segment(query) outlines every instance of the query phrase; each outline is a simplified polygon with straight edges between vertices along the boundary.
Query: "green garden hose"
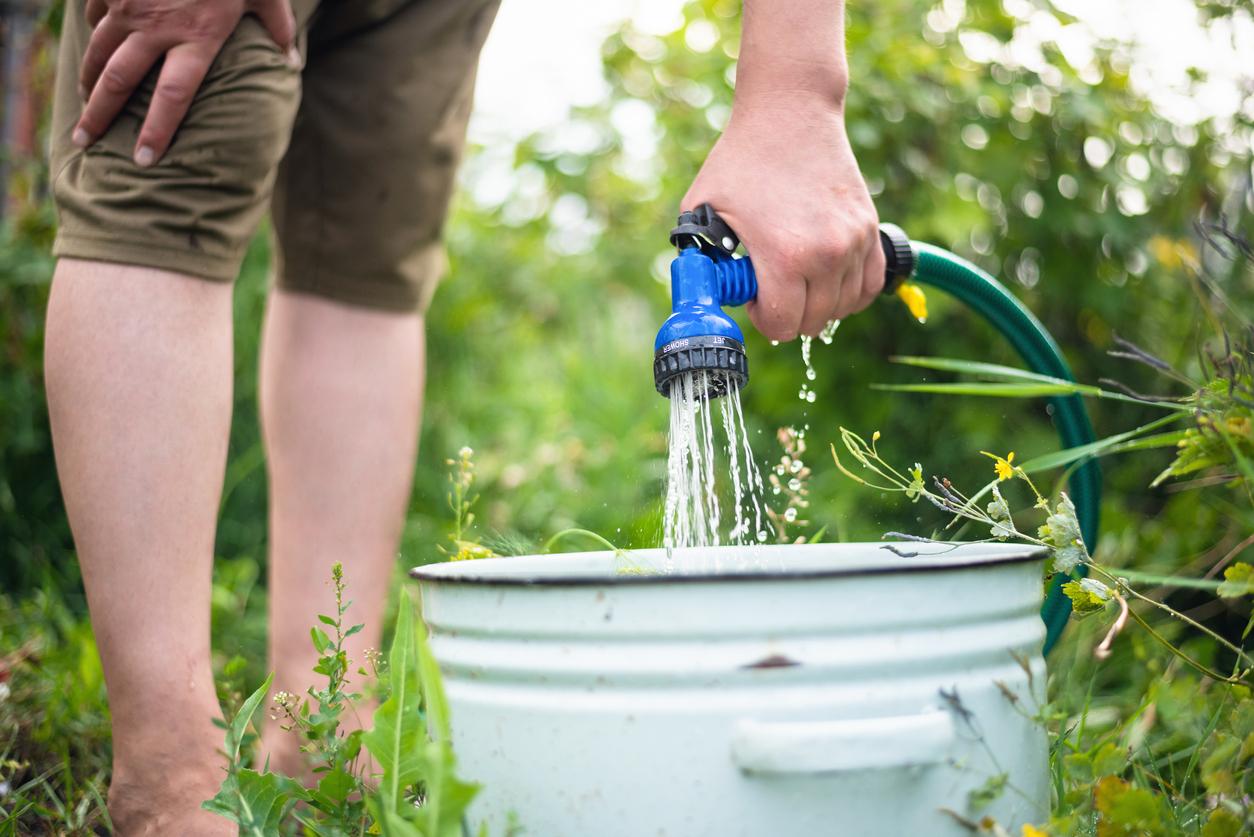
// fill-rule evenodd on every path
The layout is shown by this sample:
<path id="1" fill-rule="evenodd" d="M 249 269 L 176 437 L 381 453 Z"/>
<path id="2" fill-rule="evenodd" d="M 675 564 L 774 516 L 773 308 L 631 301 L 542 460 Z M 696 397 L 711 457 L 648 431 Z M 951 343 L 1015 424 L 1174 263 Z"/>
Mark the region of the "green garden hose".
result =
<path id="1" fill-rule="evenodd" d="M 926 243 L 912 242 L 917 258 L 915 281 L 941 290 L 955 297 L 979 314 L 1004 336 L 1032 371 L 1070 381 L 1075 379 L 1058 345 L 1032 313 L 1000 283 L 985 271 L 952 253 Z M 1084 541 L 1091 555 L 1095 549 L 1099 530 L 1101 483 L 1099 463 L 1091 457 L 1078 466 L 1069 479 L 1069 494 L 1075 506 Z M 1052 397 L 1053 418 L 1065 449 L 1095 442 L 1095 435 L 1082 399 L 1079 395 Z M 1054 579 L 1042 609 L 1042 617 L 1046 626 L 1045 654 L 1050 651 L 1066 626 L 1071 610 L 1070 600 L 1062 593 L 1061 586 L 1068 578 L 1059 573 Z M 1085 575 L 1084 565 L 1076 568 L 1076 577 Z"/>

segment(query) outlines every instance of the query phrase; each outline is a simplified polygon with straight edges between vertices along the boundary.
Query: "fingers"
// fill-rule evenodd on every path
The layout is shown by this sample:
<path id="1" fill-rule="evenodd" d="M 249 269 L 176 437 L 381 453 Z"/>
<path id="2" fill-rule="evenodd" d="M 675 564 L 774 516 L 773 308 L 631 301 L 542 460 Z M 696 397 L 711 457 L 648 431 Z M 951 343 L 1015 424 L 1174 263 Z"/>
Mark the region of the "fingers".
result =
<path id="1" fill-rule="evenodd" d="M 827 322 L 834 319 L 844 288 L 847 284 L 848 266 L 842 263 L 825 260 L 823 264 L 817 266 L 807 273 L 806 294 L 803 313 L 799 326 L 801 335 L 815 336 L 825 327 Z"/>
<path id="2" fill-rule="evenodd" d="M 770 260 L 760 261 L 755 258 L 755 271 L 758 277 L 758 294 L 756 300 L 746 305 L 746 310 L 752 322 L 759 332 L 771 340 L 786 341 L 794 339 L 799 333 L 806 301 L 807 287 L 803 274 L 782 260 Z"/>
<path id="3" fill-rule="evenodd" d="M 296 24 L 289 0 L 252 0 L 248 5 L 249 11 L 258 17 L 275 42 L 286 54 L 289 64 L 299 68 L 300 58 L 294 47 L 296 33 Z"/>
<path id="4" fill-rule="evenodd" d="M 874 235 L 871 236 L 863 266 L 861 281 L 861 295 L 854 311 L 859 311 L 869 306 L 874 300 L 878 298 L 884 287 L 885 281 L 886 260 L 877 227 Z"/>
<path id="5" fill-rule="evenodd" d="M 186 114 L 215 56 L 199 44 L 182 44 L 169 50 L 158 78 L 147 114 L 136 145 L 135 162 L 141 166 L 151 165 L 165 153 L 175 132 Z"/>
<path id="6" fill-rule="evenodd" d="M 127 38 L 129 33 L 116 17 L 105 15 L 93 29 L 80 66 L 79 91 L 82 99 L 87 100 L 95 87 L 101 73 L 112 56 Z"/>
<path id="7" fill-rule="evenodd" d="M 805 307 L 800 326 L 800 333 L 815 337 L 830 321 L 842 319 L 865 309 L 877 298 L 884 285 L 885 261 L 876 226 L 870 225 L 848 245 L 836 247 L 820 254 L 806 274 L 807 281 Z"/>
<path id="8" fill-rule="evenodd" d="M 86 0 L 85 11 L 85 18 L 89 26 L 94 28 L 106 15 L 108 11 L 107 3 L 103 0 Z"/>
<path id="9" fill-rule="evenodd" d="M 72 136 L 73 143 L 80 147 L 86 147 L 103 133 L 122 109 L 131 95 L 160 56 L 162 51 L 142 36 L 132 34 L 112 53 L 93 88 Z"/>

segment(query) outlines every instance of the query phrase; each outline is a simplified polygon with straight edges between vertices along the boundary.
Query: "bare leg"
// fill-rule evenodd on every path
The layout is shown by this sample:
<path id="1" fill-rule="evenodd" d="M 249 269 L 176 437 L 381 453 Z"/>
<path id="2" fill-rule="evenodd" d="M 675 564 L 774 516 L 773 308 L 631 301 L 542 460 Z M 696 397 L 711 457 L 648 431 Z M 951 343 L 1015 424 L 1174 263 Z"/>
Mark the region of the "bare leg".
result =
<path id="1" fill-rule="evenodd" d="M 349 655 L 355 664 L 364 664 L 363 650 L 379 647 L 383 612 L 411 487 L 421 408 L 424 367 L 424 321 L 419 315 L 365 310 L 298 293 L 275 291 L 271 296 L 265 324 L 261 369 L 261 410 L 268 456 L 270 487 L 270 653 L 276 688 L 300 694 L 317 681 L 311 669 L 317 659 L 308 634 L 318 614 L 334 614 L 331 565 L 342 561 L 353 605 L 346 619 L 366 624 L 365 630 L 348 640 Z M 271 725 L 263 737 L 273 767 L 295 776 L 308 775 L 294 736 Z"/>
<path id="2" fill-rule="evenodd" d="M 64 259 L 57 266 L 48 310 L 45 355 L 47 396 L 61 485 L 76 544 L 109 693 L 115 758 L 108 805 L 118 834 L 235 834 L 234 825 L 199 808 L 222 780 L 221 733 L 211 723 L 220 713 L 212 681 L 209 637 L 211 572 L 216 520 L 228 442 L 232 384 L 231 287 L 149 268 Z"/>

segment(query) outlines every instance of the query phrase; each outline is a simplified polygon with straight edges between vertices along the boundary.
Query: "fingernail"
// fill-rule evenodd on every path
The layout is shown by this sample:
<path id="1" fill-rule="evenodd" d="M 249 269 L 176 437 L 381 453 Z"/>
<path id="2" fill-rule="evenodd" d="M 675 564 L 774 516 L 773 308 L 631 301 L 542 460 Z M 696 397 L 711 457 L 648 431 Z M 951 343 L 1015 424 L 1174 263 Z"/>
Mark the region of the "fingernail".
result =
<path id="1" fill-rule="evenodd" d="M 71 139 L 74 146 L 81 148 L 86 148 L 90 143 L 90 136 L 87 131 L 81 128 L 77 128 L 73 131 Z"/>
<path id="2" fill-rule="evenodd" d="M 145 146 L 140 146 L 133 157 L 136 164 L 142 167 L 150 166 L 155 160 L 155 153 L 152 148 Z"/>
<path id="3" fill-rule="evenodd" d="M 286 60 L 290 68 L 298 70 L 302 68 L 302 59 L 299 51 L 294 45 L 286 52 Z"/>

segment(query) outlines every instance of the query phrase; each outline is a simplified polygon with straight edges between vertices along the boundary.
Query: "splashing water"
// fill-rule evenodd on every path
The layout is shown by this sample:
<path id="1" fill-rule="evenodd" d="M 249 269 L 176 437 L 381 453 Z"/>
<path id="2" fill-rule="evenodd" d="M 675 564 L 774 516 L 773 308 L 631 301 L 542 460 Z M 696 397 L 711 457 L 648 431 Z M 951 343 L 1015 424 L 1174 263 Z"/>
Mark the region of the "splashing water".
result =
<path id="1" fill-rule="evenodd" d="M 802 335 L 800 339 L 802 361 L 805 368 L 805 378 L 798 395 L 799 399 L 808 403 L 814 403 L 816 399 L 815 391 L 811 387 L 811 383 L 817 379 L 817 373 L 813 366 L 811 357 L 813 341 L 812 337 Z M 840 325 L 841 320 L 832 320 L 827 323 L 818 336 L 820 341 L 826 345 L 830 345 L 833 341 L 835 333 Z"/>
<path id="2" fill-rule="evenodd" d="M 708 390 L 712 376 L 723 373 L 700 372 L 678 376 L 671 384 L 669 449 L 664 512 L 663 544 L 668 553 L 668 570 L 674 568 L 677 550 L 693 547 L 716 546 L 723 543 L 722 516 L 716 474 L 725 473 L 731 484 L 731 527 L 725 542 L 741 545 L 769 540 L 771 524 L 765 517 L 762 504 L 763 482 L 749 443 L 738 387 L 727 381 L 727 394 L 720 399 L 708 400 L 702 396 Z M 725 443 L 716 443 L 713 411 L 720 410 L 720 423 Z M 725 450 L 727 463 L 725 471 L 716 462 L 716 453 Z M 710 569 L 705 566 L 684 569 Z"/>

